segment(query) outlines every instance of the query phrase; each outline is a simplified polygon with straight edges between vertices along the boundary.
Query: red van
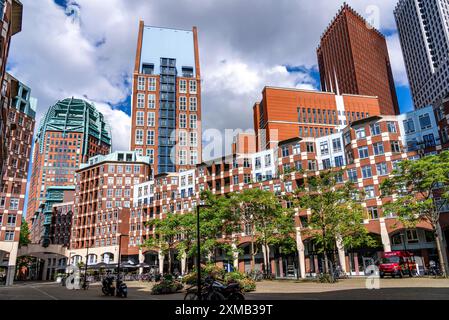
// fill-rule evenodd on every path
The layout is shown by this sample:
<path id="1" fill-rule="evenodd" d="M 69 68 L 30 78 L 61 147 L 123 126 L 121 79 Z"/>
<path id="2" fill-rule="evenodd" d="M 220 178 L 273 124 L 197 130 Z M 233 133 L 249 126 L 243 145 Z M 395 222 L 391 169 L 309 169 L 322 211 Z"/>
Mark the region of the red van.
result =
<path id="1" fill-rule="evenodd" d="M 398 275 L 401 279 L 404 275 L 408 275 L 411 277 L 416 274 L 416 264 L 413 258 L 413 254 L 405 251 L 394 251 L 392 252 L 385 252 L 382 256 L 380 260 L 379 269 L 380 276 L 382 279 L 386 275 L 391 275 L 393 278 Z"/>

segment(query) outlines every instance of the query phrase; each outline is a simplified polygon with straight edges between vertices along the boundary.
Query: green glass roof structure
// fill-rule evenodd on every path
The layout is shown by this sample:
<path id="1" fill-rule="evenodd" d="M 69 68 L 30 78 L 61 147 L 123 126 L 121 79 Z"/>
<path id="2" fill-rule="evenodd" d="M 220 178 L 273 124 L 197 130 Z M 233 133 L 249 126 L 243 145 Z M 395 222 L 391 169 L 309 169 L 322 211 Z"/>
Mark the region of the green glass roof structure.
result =
<path id="1" fill-rule="evenodd" d="M 48 131 L 54 131 L 66 133 L 84 133 L 83 155 L 88 153 L 88 142 L 89 136 L 95 137 L 101 142 L 111 146 L 111 132 L 110 127 L 106 122 L 102 113 L 97 110 L 94 105 L 81 99 L 77 99 L 73 97 L 58 101 L 55 105 L 51 106 L 41 121 L 35 141 L 39 141 L 39 152 L 43 153 L 45 134 Z"/>

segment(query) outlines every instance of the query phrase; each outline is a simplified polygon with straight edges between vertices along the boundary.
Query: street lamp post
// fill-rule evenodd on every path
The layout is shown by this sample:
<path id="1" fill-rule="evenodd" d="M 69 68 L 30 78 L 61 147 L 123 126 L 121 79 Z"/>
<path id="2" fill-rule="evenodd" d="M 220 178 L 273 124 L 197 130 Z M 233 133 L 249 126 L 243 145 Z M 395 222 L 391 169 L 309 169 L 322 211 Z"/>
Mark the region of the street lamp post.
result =
<path id="1" fill-rule="evenodd" d="M 89 248 L 90 240 L 88 240 L 87 243 L 86 261 L 84 271 L 85 271 L 84 276 L 83 289 L 86 289 L 87 277 L 87 269 L 89 257 Z"/>
<path id="2" fill-rule="evenodd" d="M 196 207 L 197 215 L 197 291 L 198 299 L 202 301 L 201 290 L 201 258 L 200 239 L 200 208 L 203 207 L 208 207 L 208 205 L 200 204 L 199 203 Z"/>
<path id="3" fill-rule="evenodd" d="M 406 242 L 406 234 L 404 233 L 402 233 L 400 234 L 401 238 L 402 241 L 404 246 L 404 250 L 405 252 L 407 251 Z"/>

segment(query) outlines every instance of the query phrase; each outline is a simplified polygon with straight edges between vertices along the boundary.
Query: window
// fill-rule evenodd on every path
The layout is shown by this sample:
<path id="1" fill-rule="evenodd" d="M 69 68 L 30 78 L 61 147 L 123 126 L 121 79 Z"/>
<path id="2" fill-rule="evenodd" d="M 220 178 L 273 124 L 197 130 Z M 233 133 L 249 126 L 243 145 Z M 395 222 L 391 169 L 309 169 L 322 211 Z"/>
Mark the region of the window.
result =
<path id="1" fill-rule="evenodd" d="M 154 150 L 152 149 L 147 149 L 147 157 L 150 157 L 150 164 L 153 164 L 154 162 Z"/>
<path id="2" fill-rule="evenodd" d="M 148 130 L 147 133 L 147 145 L 154 145 L 155 143 L 155 131 L 153 130 Z"/>
<path id="3" fill-rule="evenodd" d="M 12 210 L 18 210 L 19 204 L 19 199 L 17 198 L 11 198 L 10 201 L 10 205 L 9 209 Z"/>
<path id="4" fill-rule="evenodd" d="M 190 164 L 192 165 L 196 165 L 198 161 L 197 160 L 197 151 L 193 150 L 191 150 L 190 153 Z"/>
<path id="5" fill-rule="evenodd" d="M 423 142 L 424 140 L 425 147 L 431 147 L 435 146 L 435 139 L 433 134 L 427 134 L 429 135 L 424 135 L 423 138 Z"/>
<path id="6" fill-rule="evenodd" d="M 151 91 L 156 91 L 156 78 L 150 77 L 152 78 L 148 78 L 148 90 Z"/>
<path id="7" fill-rule="evenodd" d="M 195 132 L 190 132 L 190 146 L 193 147 L 197 147 L 197 133 Z"/>
<path id="8" fill-rule="evenodd" d="M 374 123 L 376 124 L 372 124 L 370 125 L 371 135 L 373 136 L 382 134 L 381 133 L 380 124 L 378 123 Z"/>
<path id="9" fill-rule="evenodd" d="M 322 161 L 323 165 L 323 169 L 328 169 L 332 166 L 331 165 L 330 159 L 323 159 Z"/>
<path id="10" fill-rule="evenodd" d="M 308 170 L 312 171 L 316 171 L 316 161 L 314 160 L 308 160 Z"/>
<path id="11" fill-rule="evenodd" d="M 406 234 L 407 236 L 407 242 L 410 243 L 417 243 L 419 242 L 418 233 L 417 235 L 417 230 L 407 230 Z"/>
<path id="12" fill-rule="evenodd" d="M 8 215 L 7 224 L 8 226 L 13 227 L 16 225 L 16 215 L 10 214 Z"/>
<path id="13" fill-rule="evenodd" d="M 265 155 L 264 159 L 265 163 L 265 167 L 267 167 L 271 166 L 271 155 L 269 154 L 267 155 Z"/>
<path id="14" fill-rule="evenodd" d="M 413 119 L 407 119 L 403 121 L 404 129 L 406 134 L 413 133 L 415 132 L 415 127 Z"/>
<path id="15" fill-rule="evenodd" d="M 369 217 L 369 219 L 377 219 L 379 218 L 378 209 L 377 207 L 368 207 L 367 209 Z"/>
<path id="16" fill-rule="evenodd" d="M 367 186 L 363 189 L 365 190 L 365 195 L 366 199 L 371 199 L 375 198 L 375 190 L 373 185 L 369 186 Z"/>
<path id="17" fill-rule="evenodd" d="M 327 155 L 329 154 L 329 150 L 328 143 L 326 142 L 321 142 L 320 145 L 320 151 L 321 155 Z"/>
<path id="18" fill-rule="evenodd" d="M 368 148 L 369 147 L 365 146 L 363 147 L 359 147 L 358 149 L 359 157 L 360 159 L 364 159 L 369 157 Z"/>
<path id="19" fill-rule="evenodd" d="M 155 113 L 153 112 L 148 112 L 147 117 L 148 115 L 148 126 L 153 127 L 155 126 Z"/>
<path id="20" fill-rule="evenodd" d="M 370 165 L 366 166 L 363 166 L 362 169 L 362 175 L 363 179 L 371 178 L 372 176 L 372 170 Z"/>
<path id="21" fill-rule="evenodd" d="M 179 153 L 179 164 L 182 165 L 186 165 L 187 163 L 187 154 L 186 150 L 180 150 Z"/>
<path id="22" fill-rule="evenodd" d="M 349 181 L 353 183 L 357 182 L 358 181 L 357 170 L 355 169 L 349 169 L 347 172 Z"/>
<path id="23" fill-rule="evenodd" d="M 292 183 L 293 182 L 289 181 L 284 183 L 284 187 L 286 192 L 292 192 Z"/>
<path id="24" fill-rule="evenodd" d="M 431 122 L 430 117 L 428 113 L 426 113 L 424 114 L 419 116 L 419 121 L 421 129 L 421 130 L 425 130 L 426 129 L 431 128 Z"/>
<path id="25" fill-rule="evenodd" d="M 149 94 L 148 97 L 148 108 L 151 109 L 155 109 L 156 107 L 156 98 L 155 94 Z"/>
<path id="26" fill-rule="evenodd" d="M 137 111 L 136 116 L 136 125 L 139 126 L 144 126 L 144 112 L 142 111 Z"/>
<path id="27" fill-rule="evenodd" d="M 255 167 L 256 169 L 260 169 L 261 167 L 261 159 L 260 157 L 256 157 L 255 160 Z"/>
<path id="28" fill-rule="evenodd" d="M 300 154 L 301 153 L 300 146 L 301 145 L 297 144 L 293 146 L 293 154 L 296 155 Z"/>
<path id="29" fill-rule="evenodd" d="M 6 231 L 5 234 L 5 241 L 14 241 L 14 231 Z"/>
<path id="30" fill-rule="evenodd" d="M 359 139 L 365 139 L 366 137 L 366 135 L 365 128 L 359 128 L 355 130 L 356 134 L 356 138 Z"/>
<path id="31" fill-rule="evenodd" d="M 392 141 L 391 144 L 391 149 L 393 153 L 400 153 L 401 151 L 400 145 L 399 141 Z"/>
<path id="32" fill-rule="evenodd" d="M 341 152 L 342 150 L 342 148 L 341 139 L 339 138 L 335 139 L 332 140 L 333 150 L 335 152 Z"/>
<path id="33" fill-rule="evenodd" d="M 138 145 L 142 145 L 143 143 L 143 130 L 141 129 L 137 129 L 136 132 L 136 138 L 135 136 L 136 144 Z"/>
<path id="34" fill-rule="evenodd" d="M 190 111 L 197 111 L 197 97 L 190 97 L 189 100 L 189 107 Z"/>
<path id="35" fill-rule="evenodd" d="M 377 155 L 383 155 L 384 153 L 384 147 L 383 142 L 380 142 L 373 144 L 374 154 Z"/>
<path id="36" fill-rule="evenodd" d="M 234 185 L 239 184 L 239 179 L 238 175 L 234 175 L 236 176 L 233 176 L 233 183 Z"/>
<path id="37" fill-rule="evenodd" d="M 189 83 L 189 92 L 192 94 L 196 94 L 197 92 L 197 84 L 196 80 L 190 80 Z"/>
<path id="38" fill-rule="evenodd" d="M 179 114 L 179 124 L 180 128 L 187 128 L 187 118 L 186 114 Z"/>
<path id="39" fill-rule="evenodd" d="M 249 174 L 244 174 L 244 183 L 247 184 L 251 182 L 251 175 Z"/>
<path id="40" fill-rule="evenodd" d="M 195 114 L 190 114 L 190 128 L 192 129 L 196 129 L 197 127 L 197 115 Z"/>
<path id="41" fill-rule="evenodd" d="M 183 131 L 179 131 L 178 138 L 179 136 L 179 145 L 182 146 L 187 146 L 187 132 Z"/>
<path id="42" fill-rule="evenodd" d="M 306 144 L 306 148 L 308 153 L 314 153 L 314 143 L 312 142 L 307 142 Z"/>
<path id="43" fill-rule="evenodd" d="M 145 78 L 140 76 L 138 78 L 138 82 L 137 89 L 140 90 L 145 90 Z"/>
<path id="44" fill-rule="evenodd" d="M 185 80 L 180 80 L 179 83 L 179 92 L 182 93 L 187 93 L 187 81 Z"/>
<path id="45" fill-rule="evenodd" d="M 145 104 L 145 95 L 141 93 L 138 93 L 137 96 L 137 108 L 144 108 Z"/>
<path id="46" fill-rule="evenodd" d="M 344 166 L 344 161 L 343 156 L 339 156 L 335 157 L 335 165 L 336 167 L 340 167 Z"/>
<path id="47" fill-rule="evenodd" d="M 180 96 L 179 99 L 179 109 L 183 111 L 186 111 L 187 109 L 187 97 L 185 96 Z"/>
<path id="48" fill-rule="evenodd" d="M 395 122 L 389 121 L 387 123 L 388 132 L 391 133 L 396 133 L 397 131 Z"/>
<path id="49" fill-rule="evenodd" d="M 282 146 L 281 150 L 282 152 L 282 157 L 286 157 L 289 156 L 289 150 L 288 146 Z"/>
<path id="50" fill-rule="evenodd" d="M 385 162 L 380 163 L 376 164 L 377 175 L 381 176 L 386 175 L 388 175 L 387 163 Z"/>

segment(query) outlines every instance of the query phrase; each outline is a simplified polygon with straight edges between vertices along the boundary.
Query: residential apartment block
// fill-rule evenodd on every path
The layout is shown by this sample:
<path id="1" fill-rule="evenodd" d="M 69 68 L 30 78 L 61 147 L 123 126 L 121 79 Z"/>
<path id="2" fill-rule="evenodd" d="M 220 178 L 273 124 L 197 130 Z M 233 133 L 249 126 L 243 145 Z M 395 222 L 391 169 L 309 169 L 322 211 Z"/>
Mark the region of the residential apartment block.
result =
<path id="1" fill-rule="evenodd" d="M 436 103 L 449 95 L 449 0 L 400 0 L 395 8 L 394 13 L 399 34 L 403 54 L 413 98 L 415 108 L 420 108 Z"/>
<path id="2" fill-rule="evenodd" d="M 321 83 L 321 90 L 341 94 L 349 94 L 375 96 L 379 98 L 380 112 L 386 115 L 399 114 L 399 109 L 392 71 L 385 37 L 354 10 L 345 3 L 323 34 L 317 52 Z"/>
<path id="3" fill-rule="evenodd" d="M 199 194 L 204 190 L 209 190 L 218 195 L 241 191 L 250 188 L 258 188 L 273 192 L 279 196 L 289 194 L 303 185 L 307 176 L 316 174 L 325 169 L 342 171 L 341 182 L 352 181 L 365 194 L 362 204 L 366 211 L 363 223 L 370 233 L 380 243 L 378 248 L 339 249 L 343 269 L 354 275 L 363 275 L 368 262 L 383 251 L 402 250 L 404 245 L 427 263 L 431 259 L 437 259 L 436 246 L 429 225 L 420 222 L 415 229 L 407 229 L 405 239 L 400 238 L 405 229 L 395 216 L 386 215 L 382 211 L 382 205 L 392 199 L 381 197 L 379 187 L 382 181 L 391 174 L 399 162 L 405 159 L 416 159 L 425 155 L 437 153 L 441 148 L 433 107 L 428 107 L 421 110 L 397 116 L 377 115 L 354 121 L 338 132 L 322 137 L 292 138 L 279 142 L 274 148 L 250 154 L 234 154 L 198 165 L 196 169 L 186 173 L 173 173 L 155 176 L 153 180 L 134 186 L 134 203 L 130 216 L 130 238 L 128 259 L 159 266 L 160 270 L 167 264 L 165 255 L 149 249 L 139 253 L 139 245 L 152 235 L 153 230 L 144 223 L 153 219 L 163 219 L 167 213 L 181 214 L 192 211 L 199 202 Z M 287 256 L 280 253 L 277 248 L 271 248 L 270 253 L 272 268 L 278 277 L 292 276 L 289 271 L 300 277 L 317 272 L 322 266 L 322 261 L 309 234 L 305 233 L 308 212 L 296 210 L 295 219 L 297 231 L 296 236 L 298 253 Z M 231 260 L 220 251 L 214 257 L 219 265 L 232 264 L 241 271 L 249 271 L 252 263 L 249 248 L 250 235 L 245 232 L 228 237 L 223 235 L 223 241 L 236 240 L 243 253 Z M 444 230 L 446 252 L 448 247 L 449 225 L 448 214 L 442 214 L 441 222 Z M 182 259 L 174 262 L 173 267 L 183 271 L 194 264 L 192 260 Z M 256 257 L 256 268 L 261 268 L 263 256 L 261 251 Z"/>
<path id="4" fill-rule="evenodd" d="M 135 67 L 133 78 L 132 111 L 131 149 L 149 157 L 156 173 L 174 172 L 195 167 L 201 160 L 201 84 L 197 30 L 194 26 L 192 31 L 145 26 L 142 20 L 139 26 L 139 31 Z"/>
<path id="5" fill-rule="evenodd" d="M 36 108 L 37 100 L 31 97 L 31 89 L 10 75 L 6 74 L 3 83 L 2 92 L 3 102 L 8 105 L 7 112 L 5 137 L 6 147 L 5 160 L 3 164 L 0 181 L 0 266 L 8 268 L 7 277 L 7 284 L 11 284 L 15 269 L 15 263 L 20 235 L 20 230 L 22 219 L 24 212 L 26 189 L 27 185 L 29 161 L 31 153 L 32 139 L 34 129 Z M 5 256 L 9 256 L 8 260 Z"/>
<path id="6" fill-rule="evenodd" d="M 135 152 L 118 152 L 92 157 L 77 170 L 76 189 L 70 245 L 70 263 L 84 262 L 88 249 L 89 253 L 87 264 L 91 265 L 100 262 L 117 262 L 119 256 L 118 252 L 120 241 L 122 248 L 122 255 L 126 257 L 129 239 L 129 229 L 130 209 L 132 205 L 134 193 L 133 186 L 149 180 L 152 174 L 149 157 L 140 156 Z"/>

